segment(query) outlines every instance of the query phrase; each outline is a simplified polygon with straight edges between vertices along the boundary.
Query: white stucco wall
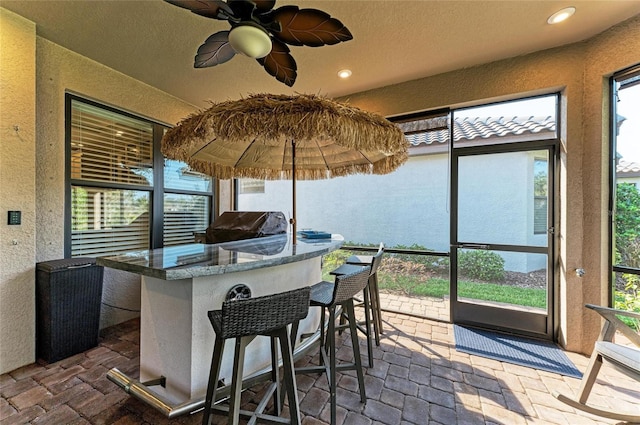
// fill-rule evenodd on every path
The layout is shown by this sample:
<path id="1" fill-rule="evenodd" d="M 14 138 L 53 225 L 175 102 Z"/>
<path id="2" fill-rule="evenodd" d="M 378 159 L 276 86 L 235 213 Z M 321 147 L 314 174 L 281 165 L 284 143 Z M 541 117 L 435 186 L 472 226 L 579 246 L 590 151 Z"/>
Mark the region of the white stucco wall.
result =
<path id="1" fill-rule="evenodd" d="M 625 177 L 621 178 L 617 178 L 616 181 L 618 184 L 623 183 L 628 183 L 633 184 L 638 188 L 640 189 L 640 177 Z"/>
<path id="2" fill-rule="evenodd" d="M 382 241 L 389 246 L 419 244 L 430 249 L 448 251 L 448 226 L 447 157 L 445 153 L 430 161 L 428 167 L 424 167 L 425 162 L 416 157 L 412 158 L 398 170 L 386 175 L 356 175 L 325 180 L 297 182 L 297 215 L 298 231 L 307 228 L 341 234 L 349 242 L 377 244 Z M 282 211 L 288 218 L 292 210 L 292 185 L 290 181 L 265 181 L 265 194 L 239 194 L 239 210 L 265 210 Z M 446 223 L 436 229 L 430 223 Z"/>
<path id="3" fill-rule="evenodd" d="M 0 374 L 6 372 L 33 361 L 35 354 L 35 316 L 34 301 L 35 297 L 36 215 L 35 181 L 34 169 L 36 156 L 35 66 L 36 32 L 34 24 L 0 7 L 0 248 Z M 18 210 L 22 212 L 21 225 L 7 225 L 7 211 Z"/>
<path id="4" fill-rule="evenodd" d="M 325 180 L 297 182 L 297 221 L 299 230 L 306 228 L 342 234 L 348 242 L 377 245 L 381 241 L 390 247 L 398 245 L 410 246 L 416 244 L 435 251 L 449 252 L 450 194 L 448 154 L 413 156 L 395 172 L 385 175 L 357 175 Z M 462 158 L 460 177 L 460 217 L 459 240 L 467 242 L 526 245 L 544 245 L 546 236 L 533 235 L 533 156 L 525 153 L 510 153 L 494 156 L 475 156 Z M 290 181 L 266 181 L 264 193 L 239 194 L 239 210 L 262 210 L 283 211 L 288 217 L 292 209 L 292 185 Z M 504 257 L 506 270 L 528 272 L 546 267 L 546 258 L 541 255 L 499 252 Z"/>

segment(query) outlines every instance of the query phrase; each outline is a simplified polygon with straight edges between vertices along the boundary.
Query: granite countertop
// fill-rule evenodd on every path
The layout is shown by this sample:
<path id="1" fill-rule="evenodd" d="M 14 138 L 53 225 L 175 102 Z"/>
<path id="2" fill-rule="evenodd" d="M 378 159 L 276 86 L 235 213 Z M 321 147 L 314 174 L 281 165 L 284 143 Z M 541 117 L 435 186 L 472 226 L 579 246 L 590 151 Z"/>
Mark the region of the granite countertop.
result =
<path id="1" fill-rule="evenodd" d="M 288 235 L 278 235 L 217 244 L 206 244 L 196 243 L 149 250 L 134 251 L 112 256 L 97 257 L 96 263 L 102 266 L 166 280 L 175 280 L 237 272 L 286 264 L 324 255 L 340 248 L 344 241 L 341 235 L 334 235 L 329 239 L 307 239 L 298 237 L 297 244 L 293 244 Z"/>

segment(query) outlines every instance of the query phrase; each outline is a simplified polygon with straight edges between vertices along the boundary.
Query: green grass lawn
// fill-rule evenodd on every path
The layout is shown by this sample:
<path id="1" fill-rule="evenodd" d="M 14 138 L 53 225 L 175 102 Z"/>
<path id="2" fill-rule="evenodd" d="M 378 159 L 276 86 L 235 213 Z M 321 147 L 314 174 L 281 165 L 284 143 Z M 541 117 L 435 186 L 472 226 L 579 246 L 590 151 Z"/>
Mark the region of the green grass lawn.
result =
<path id="1" fill-rule="evenodd" d="M 458 297 L 506 303 L 529 307 L 546 308 L 546 291 L 542 289 L 517 287 L 492 283 L 461 281 L 458 284 Z M 449 279 L 433 278 L 421 279 L 415 276 L 392 275 L 379 272 L 379 290 L 387 290 L 400 293 L 407 296 L 424 296 L 440 298 L 449 295 Z"/>
<path id="2" fill-rule="evenodd" d="M 450 295 L 449 286 L 449 279 L 445 277 L 433 277 L 431 272 L 420 272 L 411 265 L 433 265 L 434 261 L 430 259 L 426 260 L 415 256 L 407 256 L 401 259 L 405 261 L 404 272 L 380 270 L 378 272 L 380 290 L 409 297 L 429 297 L 442 298 Z M 528 307 L 546 309 L 547 294 L 546 290 L 537 288 L 527 288 L 487 282 L 460 280 L 458 284 L 458 297 L 463 298 L 504 303 Z M 334 277 L 328 273 L 344 262 L 353 252 L 339 250 L 323 258 L 323 280 L 333 281 Z M 615 294 L 616 308 L 640 312 L 640 299 L 637 294 L 633 297 L 617 290 Z M 633 328 L 640 329 L 640 323 L 626 318 L 622 319 Z"/>
<path id="3" fill-rule="evenodd" d="M 539 308 L 546 308 L 546 291 L 542 289 L 516 287 L 491 283 L 484 283 L 465 281 L 460 281 L 458 285 L 458 297 L 489 301 L 508 303 L 523 306 Z M 417 296 L 441 298 L 449 295 L 449 279 L 435 278 L 422 279 L 416 276 L 408 275 L 392 275 L 379 272 L 379 289 L 407 296 Z M 323 279 L 333 281 L 333 277 L 326 273 Z"/>

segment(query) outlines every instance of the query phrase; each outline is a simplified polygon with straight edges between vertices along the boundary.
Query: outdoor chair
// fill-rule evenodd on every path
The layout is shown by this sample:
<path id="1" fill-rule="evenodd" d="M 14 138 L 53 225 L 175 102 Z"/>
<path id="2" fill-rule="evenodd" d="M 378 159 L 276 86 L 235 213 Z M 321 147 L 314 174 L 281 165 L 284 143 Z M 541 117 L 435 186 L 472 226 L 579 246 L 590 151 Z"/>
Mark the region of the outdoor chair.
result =
<path id="1" fill-rule="evenodd" d="M 618 316 L 624 316 L 635 319 L 640 321 L 640 313 L 625 311 L 587 304 L 586 307 L 596 311 L 605 319 L 600 335 L 596 342 L 587 368 L 582 379 L 576 400 L 554 391 L 553 395 L 559 400 L 575 408 L 592 414 L 610 419 L 635 423 L 640 422 L 640 411 L 633 414 L 604 410 L 588 405 L 587 401 L 600 369 L 604 360 L 622 373 L 640 381 L 640 335 L 621 320 Z M 628 338 L 635 346 L 620 345 L 613 342 L 616 330 Z"/>
<path id="2" fill-rule="evenodd" d="M 211 413 L 228 414 L 228 424 L 238 424 L 240 415 L 251 418 L 250 423 L 254 423 L 256 419 L 272 422 L 299 425 L 301 421 L 300 416 L 291 340 L 287 325 L 291 324 L 297 329 L 298 322 L 308 315 L 310 287 L 306 287 L 286 292 L 254 298 L 234 298 L 223 303 L 221 310 L 209 311 L 208 315 L 216 335 L 204 408 L 202 425 L 210 425 Z M 240 410 L 240 402 L 242 387 L 244 355 L 246 346 L 257 335 L 269 336 L 271 340 L 272 366 L 271 376 L 273 381 L 254 412 Z M 235 339 L 234 360 L 229 401 L 229 406 L 215 405 L 224 346 L 227 339 Z M 283 385 L 288 397 L 290 419 L 279 417 L 282 405 L 279 393 L 278 366 L 279 360 L 277 355 L 276 338 L 279 342 L 283 365 Z M 262 413 L 272 395 L 274 400 L 275 416 Z"/>
<path id="3" fill-rule="evenodd" d="M 365 320 L 357 323 L 357 329 L 365 334 L 367 340 L 368 358 L 369 367 L 374 367 L 373 346 L 373 340 L 375 337 L 376 345 L 380 346 L 379 335 L 379 326 L 377 321 L 380 317 L 379 304 L 379 297 L 377 294 L 377 286 L 376 273 L 382 259 L 384 245 L 381 243 L 381 249 L 373 256 L 353 256 L 349 258 L 355 263 L 347 262 L 329 273 L 332 275 L 341 275 L 353 273 L 362 269 L 363 266 L 369 266 L 370 270 L 367 285 L 363 291 L 363 300 L 362 304 L 364 308 Z M 341 319 L 341 324 L 345 324 L 344 313 Z"/>
<path id="4" fill-rule="evenodd" d="M 319 366 L 296 368 L 295 373 L 326 373 L 330 391 L 331 424 L 335 425 L 337 409 L 336 394 L 337 388 L 336 371 L 352 370 L 356 372 L 361 402 L 365 404 L 366 400 L 363 371 L 360 356 L 353 299 L 353 296 L 363 290 L 367 284 L 369 273 L 369 267 L 362 267 L 357 273 L 336 276 L 335 282 L 322 281 L 312 286 L 310 296 L 310 307 L 321 307 L 320 346 Z M 337 365 L 336 358 L 336 334 L 342 327 L 336 327 L 336 321 L 340 306 L 345 311 L 350 332 L 354 362 L 350 363 L 344 362 Z M 328 312 L 328 328 L 325 335 L 325 316 Z M 295 334 L 297 328 L 294 324 L 291 334 Z"/>
<path id="5" fill-rule="evenodd" d="M 378 347 L 380 344 L 380 336 L 383 332 L 383 328 L 381 314 L 381 308 L 378 284 L 377 269 L 381 262 L 381 258 L 374 270 L 373 267 L 374 258 L 377 256 L 381 257 L 384 252 L 385 246 L 383 242 L 381 242 L 378 251 L 374 256 L 356 255 L 350 256 L 346 261 L 347 264 L 360 265 L 371 265 L 372 269 L 371 275 L 369 279 L 368 289 L 370 297 L 371 308 L 374 332 L 376 344 Z"/>

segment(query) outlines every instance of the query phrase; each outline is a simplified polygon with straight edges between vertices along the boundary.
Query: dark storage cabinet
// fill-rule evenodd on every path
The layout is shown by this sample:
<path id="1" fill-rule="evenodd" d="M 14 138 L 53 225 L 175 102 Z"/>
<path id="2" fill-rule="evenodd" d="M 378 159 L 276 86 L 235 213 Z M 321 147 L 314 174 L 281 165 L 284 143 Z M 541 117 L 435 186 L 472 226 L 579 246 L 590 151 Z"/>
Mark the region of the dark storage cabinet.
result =
<path id="1" fill-rule="evenodd" d="M 38 263 L 36 269 L 36 353 L 38 360 L 51 363 L 90 349 L 98 345 L 100 313 L 103 279 L 103 267 L 96 265 L 94 258 L 71 258 Z"/>

